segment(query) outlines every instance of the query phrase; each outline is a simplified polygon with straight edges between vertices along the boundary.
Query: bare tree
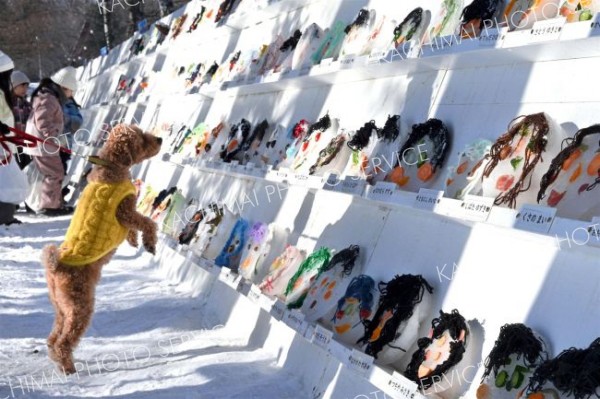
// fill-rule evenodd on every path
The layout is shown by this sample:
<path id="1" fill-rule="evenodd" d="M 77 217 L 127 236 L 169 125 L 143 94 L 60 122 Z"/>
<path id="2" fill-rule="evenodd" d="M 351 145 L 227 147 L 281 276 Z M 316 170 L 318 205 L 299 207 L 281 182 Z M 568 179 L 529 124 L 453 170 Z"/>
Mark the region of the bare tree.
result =
<path id="1" fill-rule="evenodd" d="M 113 0 L 101 0 L 99 3 L 100 7 L 100 11 L 102 15 L 104 32 L 105 38 L 106 47 L 109 51 L 112 47 L 112 36 L 111 17 L 113 10 Z"/>
<path id="2" fill-rule="evenodd" d="M 130 36 L 134 34 L 137 29 L 137 24 L 144 19 L 143 2 L 138 2 L 137 4 L 129 7 L 129 26 L 128 35 Z"/>

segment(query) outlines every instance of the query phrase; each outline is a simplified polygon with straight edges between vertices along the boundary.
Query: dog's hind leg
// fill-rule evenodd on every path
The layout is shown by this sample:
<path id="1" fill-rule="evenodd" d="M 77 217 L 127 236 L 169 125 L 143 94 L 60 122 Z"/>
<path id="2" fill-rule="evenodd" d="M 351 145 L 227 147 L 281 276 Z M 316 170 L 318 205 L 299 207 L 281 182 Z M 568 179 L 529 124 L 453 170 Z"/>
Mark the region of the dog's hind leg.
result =
<path id="1" fill-rule="evenodd" d="M 58 266 L 58 255 L 56 245 L 50 245 L 43 248 L 42 261 L 46 270 L 46 278 L 48 286 L 48 293 L 50 301 L 55 311 L 55 317 L 52 329 L 47 339 L 47 344 L 50 358 L 55 361 L 59 361 L 54 349 L 54 345 L 60 333 L 62 332 L 64 317 L 62 310 L 56 300 L 56 270 Z"/>
<path id="2" fill-rule="evenodd" d="M 64 316 L 63 327 L 54 345 L 54 350 L 58 358 L 58 362 L 62 367 L 65 373 L 70 374 L 76 371 L 73 360 L 73 352 L 90 324 L 94 310 L 95 296 L 95 288 L 100 276 L 100 272 L 105 261 L 103 259 L 92 264 L 80 267 L 69 268 L 67 272 L 68 278 L 59 280 L 57 287 L 57 302 L 61 309 Z"/>

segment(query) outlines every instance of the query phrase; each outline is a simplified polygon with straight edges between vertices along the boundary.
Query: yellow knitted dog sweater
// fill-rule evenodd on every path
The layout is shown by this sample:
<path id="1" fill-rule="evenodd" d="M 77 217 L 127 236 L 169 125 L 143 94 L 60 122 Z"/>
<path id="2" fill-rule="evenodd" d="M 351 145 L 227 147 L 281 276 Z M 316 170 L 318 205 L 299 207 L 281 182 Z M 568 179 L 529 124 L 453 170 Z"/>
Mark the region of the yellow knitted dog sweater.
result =
<path id="1" fill-rule="evenodd" d="M 96 261 L 117 247 L 126 239 L 129 229 L 121 225 L 116 218 L 117 207 L 125 197 L 136 193 L 134 185 L 129 181 L 125 181 L 118 183 L 98 183 L 94 182 L 87 185 L 82 194 L 78 203 L 64 241 L 60 247 L 60 262 L 70 266 L 82 266 Z"/>

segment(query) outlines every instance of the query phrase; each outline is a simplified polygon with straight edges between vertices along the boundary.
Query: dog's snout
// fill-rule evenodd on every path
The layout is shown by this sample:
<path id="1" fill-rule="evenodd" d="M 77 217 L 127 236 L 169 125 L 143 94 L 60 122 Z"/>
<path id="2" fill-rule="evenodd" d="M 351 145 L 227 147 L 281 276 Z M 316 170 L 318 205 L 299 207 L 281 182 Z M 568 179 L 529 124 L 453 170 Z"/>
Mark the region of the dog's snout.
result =
<path id="1" fill-rule="evenodd" d="M 157 140 L 158 144 L 161 145 L 163 140 L 161 139 L 163 138 L 158 137 Z"/>

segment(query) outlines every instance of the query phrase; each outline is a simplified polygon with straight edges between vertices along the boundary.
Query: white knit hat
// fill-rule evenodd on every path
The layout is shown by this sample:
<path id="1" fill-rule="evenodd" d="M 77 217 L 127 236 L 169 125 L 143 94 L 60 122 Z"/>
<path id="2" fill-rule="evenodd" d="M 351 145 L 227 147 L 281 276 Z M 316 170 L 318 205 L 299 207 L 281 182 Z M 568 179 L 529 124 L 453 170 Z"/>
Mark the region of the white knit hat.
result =
<path id="1" fill-rule="evenodd" d="M 14 69 L 14 64 L 11 58 L 7 55 L 1 51 L 0 52 L 0 72 L 5 72 Z"/>
<path id="2" fill-rule="evenodd" d="M 27 75 L 20 71 L 16 70 L 12 72 L 11 76 L 11 80 L 13 88 L 25 83 L 29 83 L 31 82 Z"/>
<path id="3" fill-rule="evenodd" d="M 76 76 L 76 68 L 69 66 L 60 70 L 51 76 L 51 80 L 57 84 L 68 89 L 75 91 L 77 90 L 78 84 Z"/>

